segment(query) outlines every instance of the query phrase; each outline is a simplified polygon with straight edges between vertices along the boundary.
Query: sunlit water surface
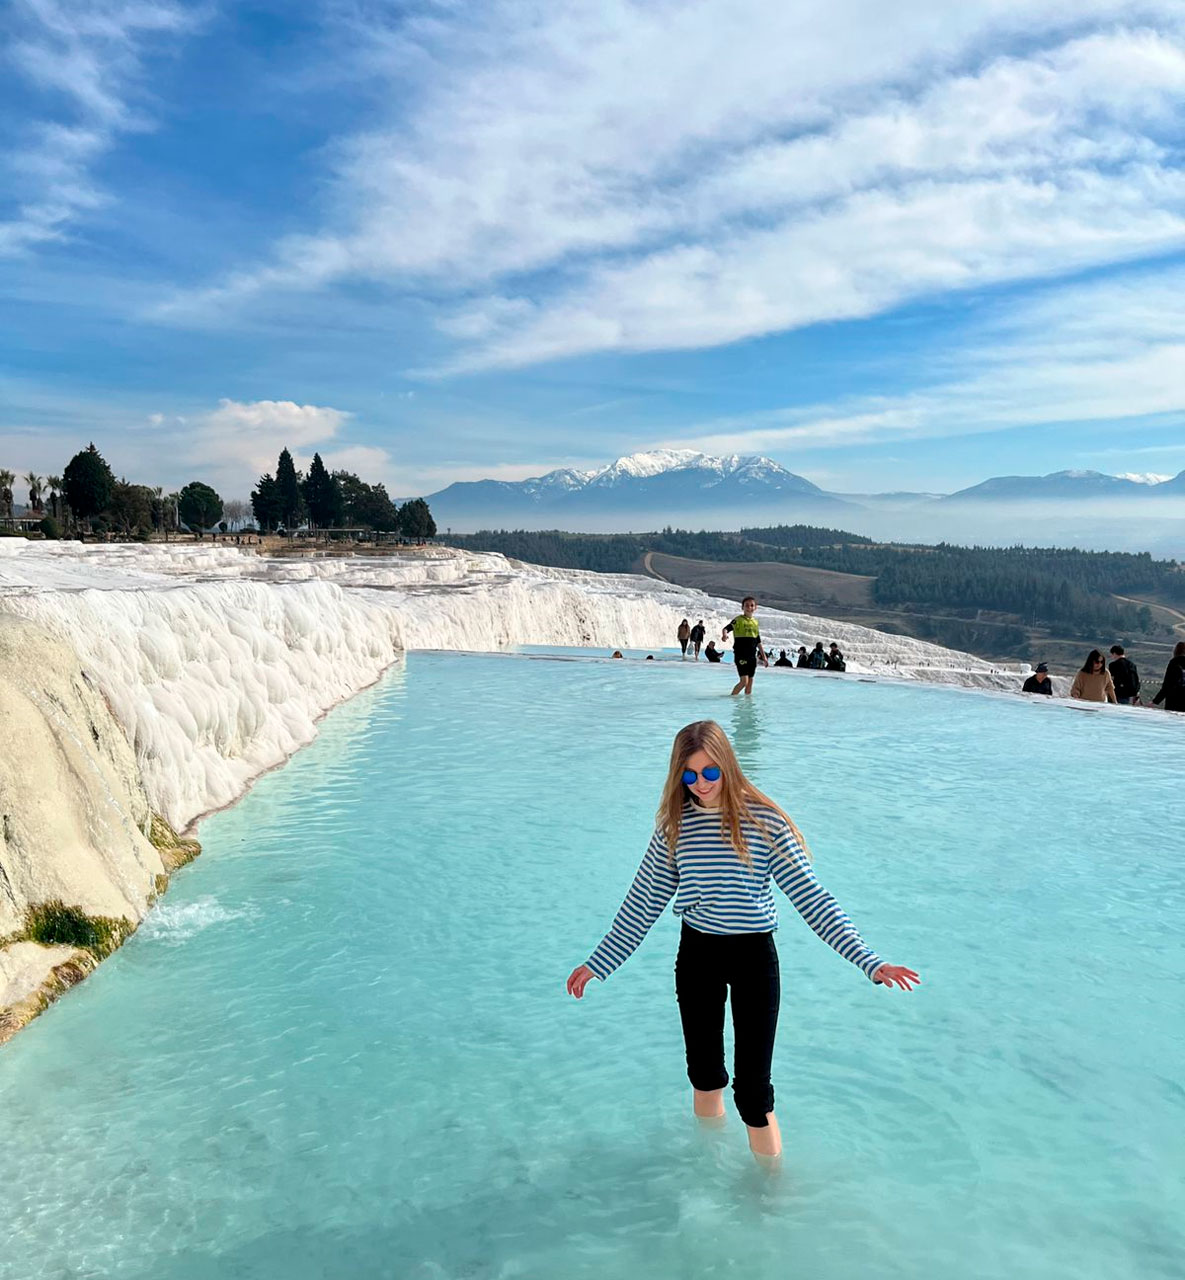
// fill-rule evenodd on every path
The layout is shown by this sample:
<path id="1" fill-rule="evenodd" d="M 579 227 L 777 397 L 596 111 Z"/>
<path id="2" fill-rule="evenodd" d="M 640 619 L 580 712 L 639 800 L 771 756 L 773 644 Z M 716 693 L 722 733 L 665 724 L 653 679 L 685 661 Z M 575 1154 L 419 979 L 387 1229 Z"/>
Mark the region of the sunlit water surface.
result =
<path id="1" fill-rule="evenodd" d="M 325 722 L 320 740 L 199 831 L 206 849 L 128 946 L 0 1053 L 0 1276 L 65 1278 L 390 1277 L 685 1278 L 1146 1280 L 1185 1275 L 1182 892 L 1185 726 L 1150 713 L 1096 714 L 1030 700 L 768 671 L 750 702 L 729 701 L 730 669 L 703 665 L 418 654 Z M 721 720 L 751 777 L 791 809 L 813 844 L 818 871 L 875 948 L 922 971 L 925 986 L 910 995 L 877 989 L 816 939 L 784 901 L 779 942 L 785 991 L 774 1072 L 786 1151 L 780 1176 L 754 1166 L 735 1112 L 721 1131 L 700 1131 L 692 1119 L 671 973 L 678 925 L 666 915 L 628 965 L 578 1004 L 564 995 L 563 980 L 607 928 L 648 837 L 673 731 L 704 716 Z"/>

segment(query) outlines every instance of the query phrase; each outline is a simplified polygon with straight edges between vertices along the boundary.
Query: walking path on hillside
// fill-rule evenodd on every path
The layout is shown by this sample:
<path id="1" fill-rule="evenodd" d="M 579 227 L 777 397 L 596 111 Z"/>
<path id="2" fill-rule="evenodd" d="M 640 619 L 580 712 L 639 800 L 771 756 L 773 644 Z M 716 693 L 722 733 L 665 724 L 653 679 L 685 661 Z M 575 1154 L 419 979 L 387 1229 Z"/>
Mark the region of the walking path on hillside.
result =
<path id="1" fill-rule="evenodd" d="M 1127 602 L 1139 606 L 1145 606 L 1154 611 L 1158 610 L 1169 615 L 1173 618 L 1180 620 L 1171 624 L 1173 632 L 1185 636 L 1185 613 L 1171 607 L 1151 601 L 1114 594 L 1115 599 Z"/>

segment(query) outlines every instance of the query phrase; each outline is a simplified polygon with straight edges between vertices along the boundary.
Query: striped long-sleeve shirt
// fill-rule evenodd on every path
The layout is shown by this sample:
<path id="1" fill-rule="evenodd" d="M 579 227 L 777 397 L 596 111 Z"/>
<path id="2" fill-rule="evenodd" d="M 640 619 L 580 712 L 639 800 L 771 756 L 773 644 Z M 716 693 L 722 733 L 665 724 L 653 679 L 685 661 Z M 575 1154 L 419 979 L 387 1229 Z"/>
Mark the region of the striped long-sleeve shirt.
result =
<path id="1" fill-rule="evenodd" d="M 753 865 L 742 863 L 721 827 L 720 812 L 691 804 L 685 807 L 673 861 L 661 828 L 656 829 L 631 886 L 611 928 L 586 963 L 596 978 L 604 980 L 631 955 L 673 897 L 673 912 L 702 933 L 727 934 L 774 931 L 779 925 L 771 887 L 771 876 L 815 933 L 826 943 L 872 978 L 882 959 L 869 948 L 837 902 L 818 881 L 804 851 L 780 813 L 763 809 L 759 812 L 765 830 L 749 820 L 741 823 Z"/>

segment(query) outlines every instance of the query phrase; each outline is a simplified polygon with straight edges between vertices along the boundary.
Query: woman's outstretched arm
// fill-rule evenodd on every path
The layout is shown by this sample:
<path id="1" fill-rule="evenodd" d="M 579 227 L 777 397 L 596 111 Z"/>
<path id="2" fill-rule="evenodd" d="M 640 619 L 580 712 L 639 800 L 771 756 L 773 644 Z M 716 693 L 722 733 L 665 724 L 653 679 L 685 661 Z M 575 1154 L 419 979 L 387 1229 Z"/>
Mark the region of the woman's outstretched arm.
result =
<path id="1" fill-rule="evenodd" d="M 887 966 L 867 944 L 833 897 L 819 882 L 808 859 L 793 832 L 787 826 L 773 840 L 771 871 L 776 881 L 813 931 L 839 954 L 860 968 L 871 981 L 886 983 L 886 974 L 877 970 L 892 970 L 894 980 L 898 966 Z M 913 970 L 902 970 L 915 978 Z"/>
<path id="2" fill-rule="evenodd" d="M 675 893 L 678 885 L 677 869 L 668 854 L 666 842 L 661 832 L 656 830 L 630 888 L 609 932 L 596 948 L 584 966 L 579 966 L 568 981 L 568 990 L 579 998 L 588 980 L 579 981 L 577 976 L 582 968 L 603 981 L 632 954 Z"/>

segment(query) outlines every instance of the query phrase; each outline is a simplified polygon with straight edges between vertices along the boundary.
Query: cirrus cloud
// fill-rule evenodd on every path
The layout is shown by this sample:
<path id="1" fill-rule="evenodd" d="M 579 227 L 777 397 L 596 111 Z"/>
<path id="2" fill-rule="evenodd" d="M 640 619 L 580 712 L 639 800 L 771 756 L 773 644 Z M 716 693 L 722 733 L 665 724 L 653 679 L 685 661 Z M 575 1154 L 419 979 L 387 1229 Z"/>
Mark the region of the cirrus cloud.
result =
<path id="1" fill-rule="evenodd" d="M 373 17 L 363 65 L 379 87 L 399 74 L 415 84 L 411 111 L 337 142 L 332 154 L 330 213 L 323 227 L 279 241 L 271 258 L 161 304 L 156 316 L 188 324 L 278 290 L 315 293 L 355 279 L 433 299 L 439 328 L 455 349 L 426 372 L 445 374 L 514 367 L 590 353 L 704 348 L 835 319 L 869 316 L 919 296 L 1073 271 L 1185 247 L 1185 185 L 1178 157 L 1185 83 L 1185 18 L 1178 4 L 1149 0 L 984 0 L 939 11 L 919 0 L 889 8 L 862 0 L 771 7 L 762 0 L 709 0 L 693 5 L 558 3 L 548 8 L 505 0 L 475 16 L 440 10 L 433 21 L 401 26 Z"/>

